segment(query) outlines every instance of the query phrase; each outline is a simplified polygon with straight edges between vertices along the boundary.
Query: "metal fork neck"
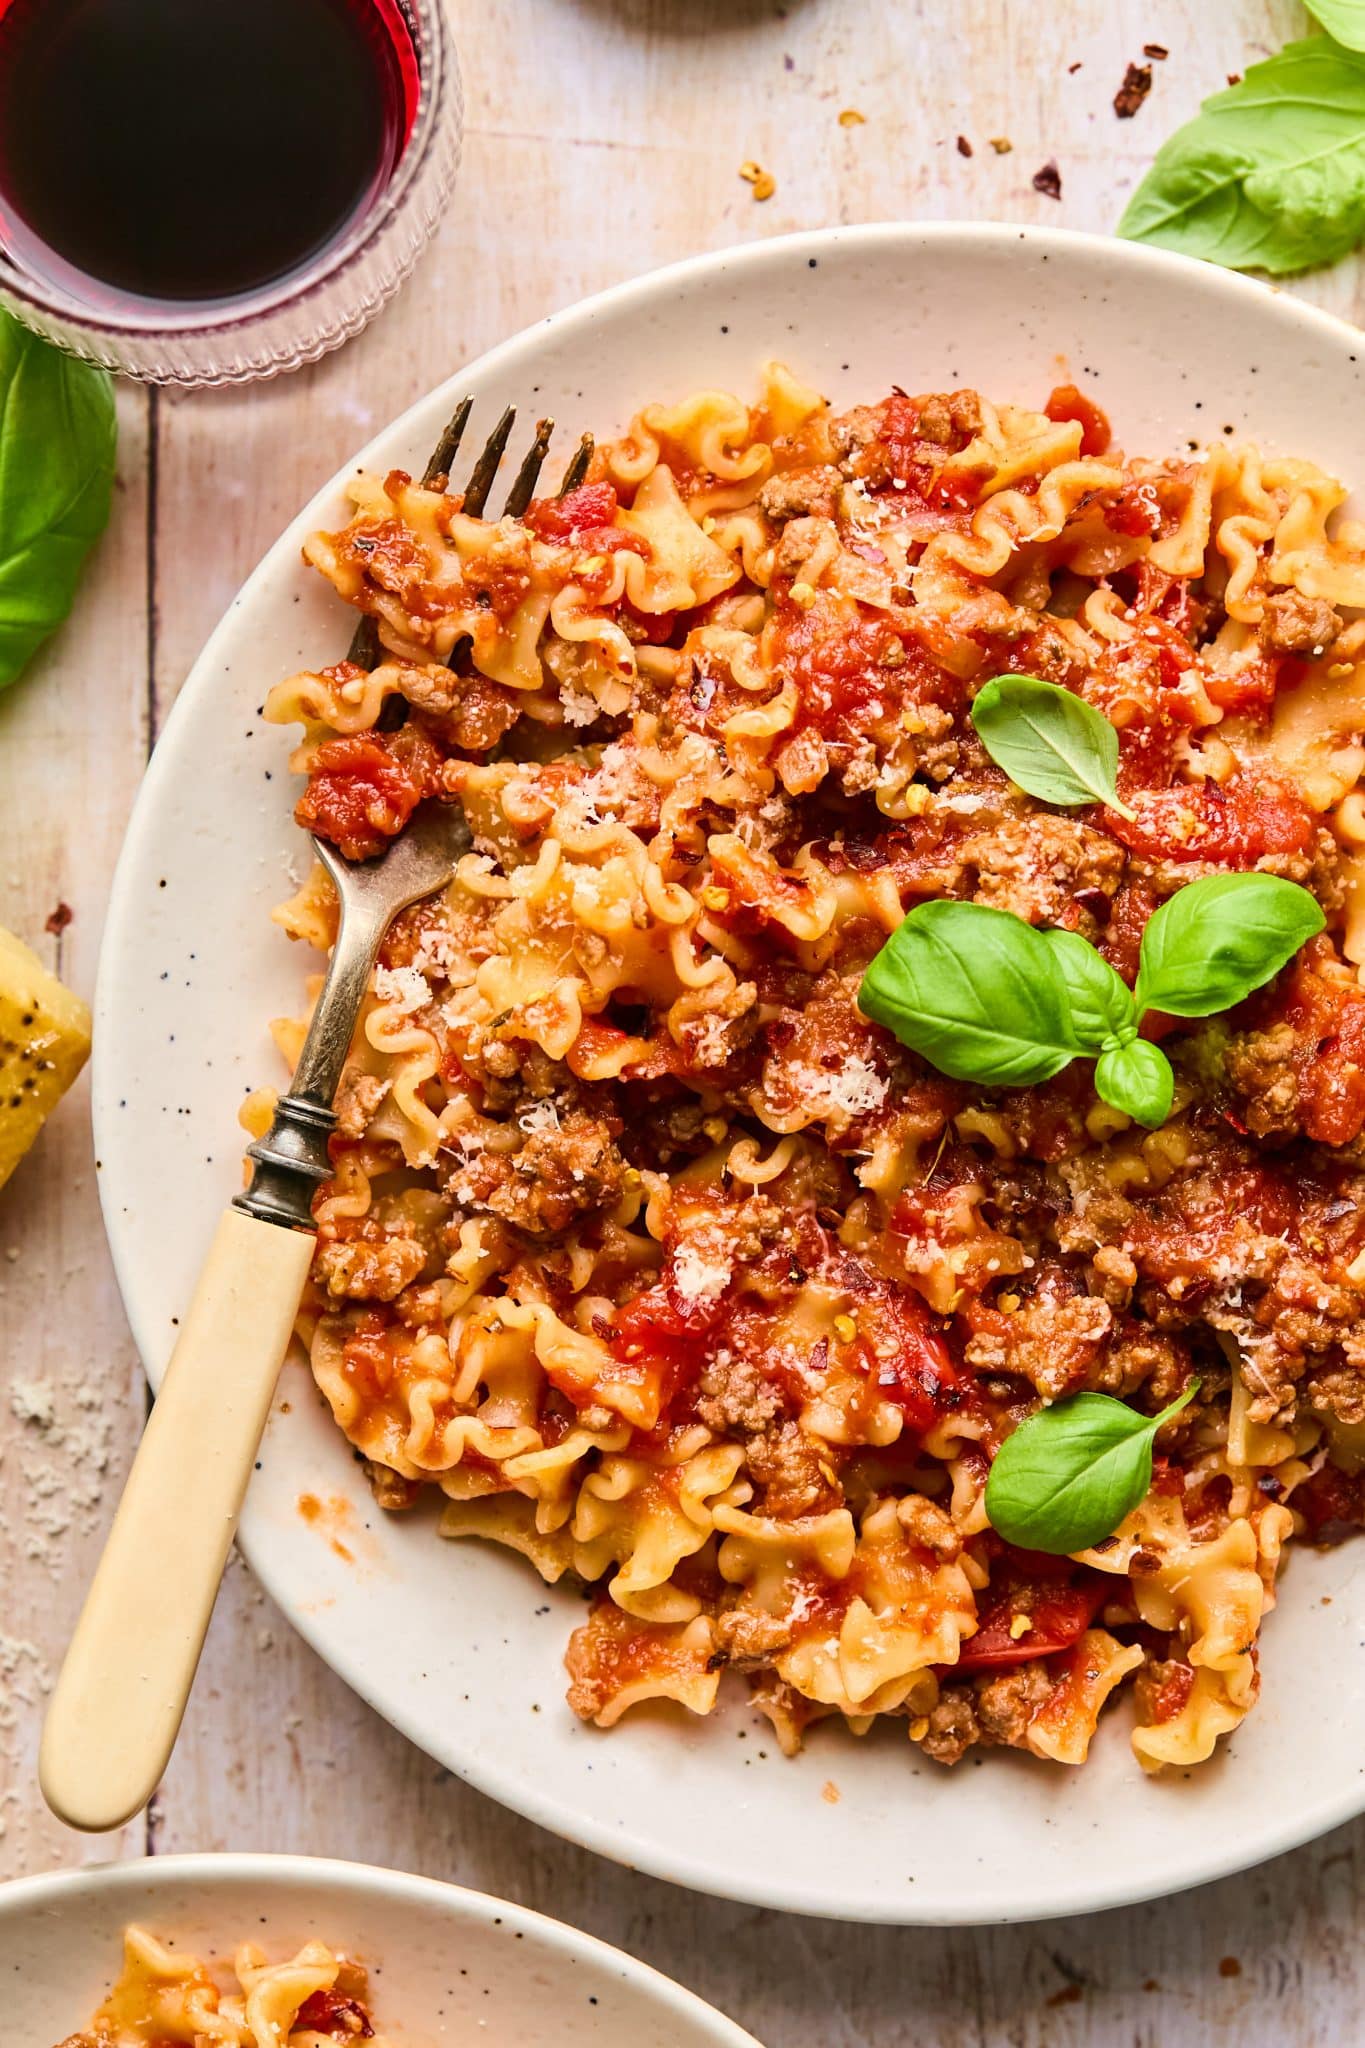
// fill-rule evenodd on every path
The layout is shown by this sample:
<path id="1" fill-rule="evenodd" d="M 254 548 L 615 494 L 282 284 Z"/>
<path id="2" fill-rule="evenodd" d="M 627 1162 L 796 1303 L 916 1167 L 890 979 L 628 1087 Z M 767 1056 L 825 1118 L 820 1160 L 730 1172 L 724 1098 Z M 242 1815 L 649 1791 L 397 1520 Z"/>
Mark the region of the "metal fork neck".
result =
<path id="1" fill-rule="evenodd" d="M 280 1098 L 269 1132 L 246 1149 L 253 1166 L 251 1182 L 232 1204 L 253 1217 L 291 1229 L 313 1231 L 312 1203 L 318 1185 L 333 1173 L 328 1142 L 337 1124 L 333 1103 L 387 917 L 364 902 L 347 907 L 343 898 L 341 921 L 322 990 L 317 1001 L 289 1092 Z"/>

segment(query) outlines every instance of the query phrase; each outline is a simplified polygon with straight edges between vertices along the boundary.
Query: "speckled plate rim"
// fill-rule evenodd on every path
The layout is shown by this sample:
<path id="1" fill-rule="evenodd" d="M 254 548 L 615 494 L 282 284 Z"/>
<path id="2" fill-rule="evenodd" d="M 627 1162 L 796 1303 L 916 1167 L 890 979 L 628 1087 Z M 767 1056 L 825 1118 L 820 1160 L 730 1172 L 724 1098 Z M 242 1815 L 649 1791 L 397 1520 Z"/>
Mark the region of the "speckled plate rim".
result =
<path id="1" fill-rule="evenodd" d="M 96 990 L 93 1108 L 103 1207 L 118 1280 L 134 1335 L 155 1387 L 171 1344 L 156 1292 L 122 1217 L 142 1191 L 135 1162 L 118 1126 L 120 1075 L 129 1073 L 137 1033 L 118 963 L 134 954 L 140 908 L 133 878 L 146 871 L 162 800 L 189 747 L 201 700 L 225 666 L 224 655 L 286 552 L 292 559 L 357 465 L 389 466 L 396 448 L 413 456 L 467 388 L 522 390 L 543 336 L 585 345 L 602 323 L 684 301 L 695 288 L 743 272 L 747 282 L 784 279 L 838 250 L 950 266 L 955 256 L 1017 248 L 1031 258 L 1093 261 L 1098 276 L 1121 273 L 1139 318 L 1160 305 L 1163 287 L 1197 294 L 1222 310 L 1230 336 L 1248 328 L 1355 360 L 1365 338 L 1346 323 L 1266 285 L 1169 253 L 1104 237 L 989 223 L 874 223 L 781 237 L 690 259 L 611 289 L 554 315 L 484 354 L 408 408 L 327 482 L 264 557 L 208 641 L 173 708 L 142 785 L 114 879 Z M 434 1745 L 412 1702 L 385 1694 L 359 1645 L 328 1627 L 326 1600 L 301 1603 L 294 1580 L 255 1525 L 249 1498 L 242 1528 L 242 1550 L 263 1584 L 301 1634 L 391 1724 L 481 1790 L 569 1840 L 688 1887 L 766 1907 L 891 1924 L 977 1925 L 1051 1917 L 1136 1903 L 1217 1879 L 1296 1847 L 1365 1810 L 1365 1767 L 1352 1760 L 1332 1786 L 1301 1801 L 1241 1810 L 1237 1826 L 1198 1824 L 1199 1799 L 1183 1788 L 1189 1811 L 1170 1820 L 1170 1854 L 1144 1873 L 1128 1867 L 1121 1846 L 1101 1857 L 1053 1857 L 1011 1884 L 999 1882 L 985 1841 L 979 1881 L 936 1897 L 932 1880 L 906 1893 L 870 1879 L 856 1894 L 779 1856 L 758 1872 L 735 1868 L 721 1846 L 709 1856 L 674 1844 L 664 1850 L 640 1821 L 613 1824 L 598 1804 L 517 1769 L 500 1742 L 481 1749 Z M 1014 1797 L 1013 1758 L 994 1759 L 1002 1803 Z M 1238 1763 L 1226 1755 L 1201 1773 L 1208 1788 Z M 1365 1668 L 1341 1708 L 1365 1702 Z M 1310 1559 L 1295 1563 L 1300 1581 L 1317 1571 Z M 1317 1583 L 1341 1587 L 1332 1567 Z M 1088 1827 L 1113 1825 L 1108 1809 Z"/>
<path id="2" fill-rule="evenodd" d="M 404 1908 L 429 1907 L 451 1920 L 452 1927 L 485 1933 L 495 1926 L 525 1940 L 528 1950 L 593 1969 L 598 1979 L 625 1983 L 675 2023 L 686 2025 L 694 2048 L 763 2048 L 752 2035 L 689 1989 L 624 1950 L 544 1914 L 459 1885 L 390 1868 L 322 1857 L 237 1851 L 168 1854 L 48 1872 L 0 1883 L 0 1952 L 8 1927 L 22 1931 L 24 1921 L 103 1893 L 112 1903 L 154 1890 L 192 1889 L 210 1899 L 215 1891 L 237 1882 L 283 1892 L 295 1887 L 356 1902 L 377 1898 Z M 225 1935 L 247 1931 L 224 1928 Z"/>

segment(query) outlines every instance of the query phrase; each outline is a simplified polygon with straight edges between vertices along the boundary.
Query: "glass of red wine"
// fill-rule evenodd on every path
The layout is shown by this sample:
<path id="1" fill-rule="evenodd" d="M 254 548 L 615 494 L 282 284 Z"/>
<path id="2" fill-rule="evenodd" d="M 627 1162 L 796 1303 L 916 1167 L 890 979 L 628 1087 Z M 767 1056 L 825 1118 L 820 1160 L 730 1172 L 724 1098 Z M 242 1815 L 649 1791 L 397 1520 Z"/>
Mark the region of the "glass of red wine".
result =
<path id="1" fill-rule="evenodd" d="M 452 188 L 460 154 L 462 104 L 458 67 L 443 0 L 0 0 L 0 303 L 49 339 L 110 369 L 159 383 L 220 384 L 269 375 L 314 360 L 359 330 L 400 285 L 432 233 Z"/>

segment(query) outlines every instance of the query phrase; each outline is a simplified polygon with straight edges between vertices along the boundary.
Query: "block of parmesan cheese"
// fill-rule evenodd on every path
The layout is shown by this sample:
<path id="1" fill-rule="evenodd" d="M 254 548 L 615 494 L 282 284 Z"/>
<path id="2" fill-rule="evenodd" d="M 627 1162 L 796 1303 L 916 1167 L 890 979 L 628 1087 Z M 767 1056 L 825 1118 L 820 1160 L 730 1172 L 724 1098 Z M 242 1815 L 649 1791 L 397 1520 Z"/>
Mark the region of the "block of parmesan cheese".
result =
<path id="1" fill-rule="evenodd" d="M 43 1122 L 82 1069 L 90 1049 L 90 1016 L 86 1005 L 46 970 L 34 951 L 0 927 L 0 1188 L 4 1185 L 37 1136 Z"/>

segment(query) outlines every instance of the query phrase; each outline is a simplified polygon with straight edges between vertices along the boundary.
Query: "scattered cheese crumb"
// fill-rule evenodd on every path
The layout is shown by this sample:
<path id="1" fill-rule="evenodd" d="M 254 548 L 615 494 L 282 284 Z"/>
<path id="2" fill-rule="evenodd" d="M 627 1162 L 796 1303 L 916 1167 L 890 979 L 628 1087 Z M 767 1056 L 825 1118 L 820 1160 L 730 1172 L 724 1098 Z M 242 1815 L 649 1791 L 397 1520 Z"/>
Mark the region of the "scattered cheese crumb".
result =
<path id="1" fill-rule="evenodd" d="M 49 1381 L 17 1378 L 12 1381 L 10 1389 L 10 1406 L 17 1419 L 34 1424 L 40 1430 L 50 1429 L 55 1421 L 55 1392 Z"/>
<path id="2" fill-rule="evenodd" d="M 764 170 L 755 160 L 747 160 L 740 166 L 739 177 L 750 185 L 754 199 L 761 202 L 770 199 L 776 191 L 776 181 L 772 174 Z"/>
<path id="3" fill-rule="evenodd" d="M 865 124 L 866 118 L 864 114 L 855 108 L 847 107 L 840 111 L 838 116 L 839 126 L 849 128 Z"/>
<path id="4" fill-rule="evenodd" d="M 998 155 L 1010 153 L 1013 146 L 1009 138 L 1003 136 L 989 137 L 990 148 Z"/>
<path id="5" fill-rule="evenodd" d="M 1012 1641 L 1017 1641 L 1033 1630 L 1033 1622 L 1027 1615 L 1017 1614 L 1011 1621 L 1009 1634 Z"/>

